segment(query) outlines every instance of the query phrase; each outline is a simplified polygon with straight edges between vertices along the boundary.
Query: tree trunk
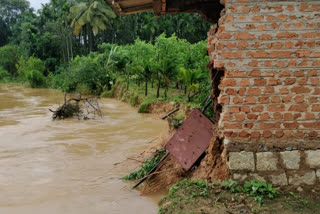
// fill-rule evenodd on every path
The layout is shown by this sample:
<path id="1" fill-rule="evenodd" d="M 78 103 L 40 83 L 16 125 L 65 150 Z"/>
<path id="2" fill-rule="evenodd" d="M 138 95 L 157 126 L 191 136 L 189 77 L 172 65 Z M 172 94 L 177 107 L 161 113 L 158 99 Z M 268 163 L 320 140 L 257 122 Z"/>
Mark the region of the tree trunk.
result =
<path id="1" fill-rule="evenodd" d="M 161 79 L 162 78 L 158 77 L 158 81 L 157 90 L 157 98 L 159 98 L 160 94 L 160 89 Z"/>
<path id="2" fill-rule="evenodd" d="M 187 93 L 187 86 L 185 84 L 184 91 L 185 96 Z"/>
<path id="3" fill-rule="evenodd" d="M 179 89 L 179 84 L 180 83 L 176 82 L 176 89 Z"/>
<path id="4" fill-rule="evenodd" d="M 129 89 L 129 83 L 130 79 L 128 75 L 127 77 L 127 80 L 126 91 L 130 90 Z"/>
<path id="5" fill-rule="evenodd" d="M 149 95 L 148 94 L 148 83 L 147 76 L 145 76 L 145 96 Z"/>

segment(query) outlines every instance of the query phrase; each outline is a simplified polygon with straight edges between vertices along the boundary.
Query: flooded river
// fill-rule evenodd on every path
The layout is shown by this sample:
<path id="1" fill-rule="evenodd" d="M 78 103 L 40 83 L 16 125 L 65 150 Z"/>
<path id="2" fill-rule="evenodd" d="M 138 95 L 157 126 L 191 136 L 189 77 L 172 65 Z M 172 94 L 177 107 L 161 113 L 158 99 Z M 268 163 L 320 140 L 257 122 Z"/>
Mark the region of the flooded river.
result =
<path id="1" fill-rule="evenodd" d="M 32 89 L 14 85 L 0 84 L 0 214 L 39 214 L 100 214 L 135 213 L 144 214 L 157 213 L 157 198 L 139 196 L 139 192 L 131 190 L 127 183 L 122 182 L 119 178 L 127 174 L 132 168 L 117 163 L 122 162 L 132 155 L 142 152 L 148 146 L 147 142 L 157 137 L 166 129 L 166 125 L 163 121 L 154 119 L 149 115 L 136 114 L 136 110 L 125 104 L 113 99 L 101 99 L 100 106 L 105 116 L 101 119 L 82 121 L 72 119 L 61 121 L 52 121 L 49 107 L 54 109 L 63 102 L 63 95 L 59 91 L 44 89 Z"/>

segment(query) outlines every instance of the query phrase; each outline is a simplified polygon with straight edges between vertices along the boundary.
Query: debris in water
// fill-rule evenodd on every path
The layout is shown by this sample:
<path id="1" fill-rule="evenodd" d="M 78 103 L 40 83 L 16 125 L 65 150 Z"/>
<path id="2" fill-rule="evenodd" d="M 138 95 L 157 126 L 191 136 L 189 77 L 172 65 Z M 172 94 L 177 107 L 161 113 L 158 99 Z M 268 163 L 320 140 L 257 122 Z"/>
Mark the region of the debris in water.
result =
<path id="1" fill-rule="evenodd" d="M 67 100 L 66 97 L 67 96 L 65 93 L 64 100 L 64 104 L 58 107 L 55 111 L 50 109 L 49 110 L 53 113 L 52 117 L 54 120 L 57 119 L 62 119 L 74 117 L 78 117 L 78 119 L 82 119 L 86 120 L 89 119 L 93 119 L 97 116 L 102 117 L 102 113 L 99 106 L 98 99 L 99 98 L 94 97 L 82 98 L 80 93 L 78 97 L 79 98 L 71 98 Z"/>

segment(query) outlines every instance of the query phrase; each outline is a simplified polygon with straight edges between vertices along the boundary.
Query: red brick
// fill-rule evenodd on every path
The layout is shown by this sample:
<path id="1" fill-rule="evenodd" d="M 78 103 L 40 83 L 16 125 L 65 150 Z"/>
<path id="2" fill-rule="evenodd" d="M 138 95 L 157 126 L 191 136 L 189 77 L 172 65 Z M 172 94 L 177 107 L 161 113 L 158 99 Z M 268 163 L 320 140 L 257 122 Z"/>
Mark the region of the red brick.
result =
<path id="1" fill-rule="evenodd" d="M 286 85 L 291 85 L 295 83 L 296 82 L 296 78 L 286 78 L 284 82 L 285 82 Z"/>
<path id="2" fill-rule="evenodd" d="M 313 5 L 311 6 L 311 10 L 315 11 L 319 11 L 320 9 L 320 5 L 318 4 Z"/>
<path id="3" fill-rule="evenodd" d="M 312 86 L 313 85 L 316 86 L 320 84 L 320 82 L 319 78 L 310 78 L 310 82 Z"/>
<path id="4" fill-rule="evenodd" d="M 252 129 L 254 125 L 253 123 L 247 123 L 243 126 L 248 129 Z"/>
<path id="5" fill-rule="evenodd" d="M 318 98 L 314 97 L 312 97 L 308 99 L 309 103 L 317 103 L 318 102 Z"/>
<path id="6" fill-rule="evenodd" d="M 254 60 L 249 63 L 248 64 L 249 67 L 257 67 L 258 65 L 258 61 L 256 60 Z"/>
<path id="7" fill-rule="evenodd" d="M 297 122 L 294 122 L 290 123 L 285 123 L 283 124 L 286 129 L 295 129 L 299 127 L 299 124 Z"/>
<path id="8" fill-rule="evenodd" d="M 249 86 L 250 84 L 250 80 L 248 79 L 243 79 L 242 81 L 241 79 L 240 86 Z"/>
<path id="9" fill-rule="evenodd" d="M 295 135 L 297 138 L 304 138 L 304 134 L 305 135 L 303 131 L 297 131 Z"/>
<path id="10" fill-rule="evenodd" d="M 264 18 L 264 16 L 260 15 L 256 16 L 253 16 L 251 19 L 252 21 L 259 22 L 263 20 Z"/>
<path id="11" fill-rule="evenodd" d="M 245 119 L 245 114 L 235 114 L 235 120 L 238 121 L 244 121 Z"/>
<path id="12" fill-rule="evenodd" d="M 275 86 L 277 85 L 281 85 L 282 84 L 281 79 L 270 78 L 268 81 L 268 85 Z"/>
<path id="13" fill-rule="evenodd" d="M 252 34 L 250 34 L 246 32 L 237 32 L 236 34 L 235 32 L 234 38 L 237 40 L 251 40 L 255 39 L 255 36 Z"/>
<path id="14" fill-rule="evenodd" d="M 236 104 L 242 104 L 243 102 L 243 98 L 236 97 L 233 99 L 233 103 Z"/>
<path id="15" fill-rule="evenodd" d="M 233 119 L 233 115 L 228 113 L 224 113 L 223 116 L 223 121 L 232 121 Z"/>
<path id="16" fill-rule="evenodd" d="M 229 88 L 226 90 L 226 94 L 231 95 L 236 95 L 237 93 L 238 92 L 234 89 Z"/>
<path id="17" fill-rule="evenodd" d="M 248 121 L 249 120 L 256 120 L 258 117 L 258 115 L 256 114 L 247 114 Z"/>
<path id="18" fill-rule="evenodd" d="M 228 96 L 219 96 L 218 101 L 220 104 L 229 104 L 230 100 L 230 97 Z"/>
<path id="19" fill-rule="evenodd" d="M 250 107 L 248 106 L 242 106 L 240 107 L 241 111 L 242 112 L 246 112 L 246 113 L 250 112 Z"/>
<path id="20" fill-rule="evenodd" d="M 319 134 L 315 131 L 313 131 L 308 134 L 310 138 L 311 137 L 317 137 L 318 135 Z"/>
<path id="21" fill-rule="evenodd" d="M 263 34 L 259 36 L 259 39 L 262 40 L 271 40 L 272 38 L 272 36 L 268 34 Z"/>
<path id="22" fill-rule="evenodd" d="M 266 86 L 265 89 L 264 93 L 274 93 L 275 92 L 274 87 L 270 86 Z"/>
<path id="23" fill-rule="evenodd" d="M 236 86 L 236 80 L 230 79 L 223 79 L 220 84 L 221 87 Z"/>
<path id="24" fill-rule="evenodd" d="M 248 42 L 244 41 L 239 41 L 238 44 L 238 48 L 240 49 L 244 49 L 248 47 Z"/>
<path id="25" fill-rule="evenodd" d="M 286 71 L 280 71 L 278 75 L 280 77 L 286 76 L 290 76 L 291 72 L 288 70 L 284 70 Z"/>
<path id="26" fill-rule="evenodd" d="M 246 88 L 240 88 L 238 91 L 239 96 L 245 96 L 246 94 Z"/>
<path id="27" fill-rule="evenodd" d="M 273 112 L 278 112 L 285 111 L 285 105 L 283 104 L 271 104 L 273 105 L 269 105 L 267 109 L 268 111 Z"/>
<path id="28" fill-rule="evenodd" d="M 264 110 L 264 106 L 260 105 L 257 105 L 252 107 L 252 112 L 262 112 Z"/>
<path id="29" fill-rule="evenodd" d="M 312 111 L 315 112 L 320 112 L 320 105 L 318 104 L 316 105 L 312 105 Z"/>
<path id="30" fill-rule="evenodd" d="M 249 88 L 248 91 L 248 95 L 260 95 L 261 93 L 261 89 L 257 88 Z"/>
<path id="31" fill-rule="evenodd" d="M 304 75 L 304 71 L 302 70 L 303 71 L 298 71 L 294 72 L 294 76 L 299 77 L 303 77 Z"/>
<path id="32" fill-rule="evenodd" d="M 255 104 L 256 102 L 256 98 L 254 97 L 246 97 L 246 103 L 249 104 Z"/>
<path id="33" fill-rule="evenodd" d="M 260 138 L 260 132 L 256 131 L 255 131 L 251 133 L 251 138 L 255 138 L 256 139 Z"/>
<path id="34" fill-rule="evenodd" d="M 259 102 L 259 103 L 264 104 L 268 104 L 269 102 L 269 97 L 260 97 L 258 98 Z"/>
<path id="35" fill-rule="evenodd" d="M 273 118 L 276 120 L 282 120 L 283 117 L 281 113 L 277 112 L 273 114 Z"/>
<path id="36" fill-rule="evenodd" d="M 291 52 L 289 51 L 272 51 L 271 53 L 270 51 L 269 57 L 272 58 L 290 58 L 291 56 Z"/>
<path id="37" fill-rule="evenodd" d="M 242 129 L 242 124 L 240 123 L 224 123 L 224 129 Z"/>
<path id="38" fill-rule="evenodd" d="M 320 127 L 320 122 L 305 122 L 301 124 L 305 127 L 303 128 L 314 129 L 319 129 Z"/>
<path id="39" fill-rule="evenodd" d="M 219 33 L 218 36 L 219 39 L 228 39 L 232 38 L 232 35 L 229 33 Z"/>
<path id="40" fill-rule="evenodd" d="M 250 137 L 250 134 L 247 132 L 243 131 L 239 133 L 239 137 L 242 138 L 246 138 Z"/>
<path id="41" fill-rule="evenodd" d="M 296 8 L 292 5 L 288 5 L 286 8 L 286 10 L 290 11 L 294 11 L 295 9 Z"/>
<path id="42" fill-rule="evenodd" d="M 302 86 L 296 86 L 292 88 L 291 91 L 292 92 L 298 94 L 306 93 L 310 93 L 311 90 L 309 88 Z"/>
<path id="43" fill-rule="evenodd" d="M 282 98 L 282 102 L 287 103 L 291 102 L 292 96 L 288 95 L 289 96 L 286 96 Z"/>
<path id="44" fill-rule="evenodd" d="M 226 14 L 225 21 L 225 22 L 229 22 L 234 20 L 234 17 L 232 15 L 228 14 L 227 16 Z"/>
<path id="45" fill-rule="evenodd" d="M 305 118 L 307 120 L 314 120 L 315 119 L 315 115 L 311 113 L 307 112 L 306 111 Z"/>
<path id="46" fill-rule="evenodd" d="M 269 120 L 270 118 L 268 113 L 262 113 L 260 116 L 260 120 Z"/>
<path id="47" fill-rule="evenodd" d="M 310 33 L 305 33 L 301 34 L 302 36 L 302 38 L 316 38 L 320 37 L 320 33 L 316 32 L 318 33 L 314 32 L 308 32 Z"/>
<path id="48" fill-rule="evenodd" d="M 290 113 L 284 113 L 284 120 L 292 120 L 293 119 L 293 115 Z"/>
<path id="49" fill-rule="evenodd" d="M 298 111 L 302 112 L 307 111 L 308 105 L 309 104 L 297 104 L 295 105 L 291 105 L 288 110 L 289 111 Z"/>
<path id="50" fill-rule="evenodd" d="M 304 96 L 296 96 L 294 99 L 296 103 L 303 103 L 304 101 Z"/>
<path id="51" fill-rule="evenodd" d="M 280 91 L 281 94 L 289 94 L 289 89 L 285 88 L 281 88 Z"/>
<path id="52" fill-rule="evenodd" d="M 229 78 L 236 77 L 245 77 L 246 75 L 247 74 L 243 71 L 227 71 L 225 77 Z"/>
<path id="53" fill-rule="evenodd" d="M 254 79 L 254 85 L 258 86 L 262 86 L 266 85 L 266 79 L 261 79 L 263 78 L 259 79 Z"/>
<path id="54" fill-rule="evenodd" d="M 241 58 L 242 56 L 242 51 L 238 51 L 234 52 L 230 51 L 224 51 L 226 52 L 221 52 L 220 55 L 222 57 L 225 59 Z"/>
<path id="55" fill-rule="evenodd" d="M 301 113 L 297 113 L 293 115 L 294 120 L 296 120 L 301 117 L 302 117 L 302 114 Z"/>
<path id="56" fill-rule="evenodd" d="M 282 131 L 276 131 L 275 134 L 276 137 L 280 138 L 284 136 L 284 132 Z"/>
<path id="57" fill-rule="evenodd" d="M 298 38 L 298 34 L 297 33 L 289 32 L 280 32 L 282 33 L 278 33 L 276 37 L 279 39 L 289 39 Z"/>
<path id="58" fill-rule="evenodd" d="M 298 50 L 294 53 L 296 53 L 296 56 L 300 58 L 305 57 L 309 57 L 310 55 L 310 51 L 308 50 Z"/>
<path id="59" fill-rule="evenodd" d="M 280 103 L 281 100 L 279 96 L 275 96 L 271 98 L 271 102 L 274 103 Z"/>
<path id="60" fill-rule="evenodd" d="M 256 13 L 260 12 L 260 10 L 258 6 L 254 6 L 251 11 L 252 12 Z"/>
<path id="61" fill-rule="evenodd" d="M 309 7 L 308 3 L 301 3 L 299 9 L 300 11 L 304 11 L 308 9 Z"/>
<path id="62" fill-rule="evenodd" d="M 254 58 L 266 58 L 268 54 L 267 52 L 263 50 L 258 50 L 260 51 L 254 51 L 256 52 L 250 51 L 252 52 L 247 52 L 246 56 Z"/>
<path id="63" fill-rule="evenodd" d="M 250 72 L 248 76 L 261 76 L 261 71 L 259 70 L 254 70 Z"/>
<path id="64" fill-rule="evenodd" d="M 280 122 L 274 123 L 266 123 L 262 122 L 261 124 L 260 122 L 260 129 L 263 130 L 278 129 L 280 129 L 281 124 Z"/>
<path id="65" fill-rule="evenodd" d="M 236 113 L 240 112 L 240 108 L 239 107 L 233 106 L 234 107 L 230 107 L 229 110 L 230 113 Z"/>

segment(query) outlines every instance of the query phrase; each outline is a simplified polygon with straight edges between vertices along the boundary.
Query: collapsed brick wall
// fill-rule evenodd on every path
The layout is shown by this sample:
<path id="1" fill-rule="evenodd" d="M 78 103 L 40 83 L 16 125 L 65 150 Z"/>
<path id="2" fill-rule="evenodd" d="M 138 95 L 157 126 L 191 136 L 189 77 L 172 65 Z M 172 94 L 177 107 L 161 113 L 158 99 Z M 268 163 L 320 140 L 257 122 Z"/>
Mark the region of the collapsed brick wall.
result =
<path id="1" fill-rule="evenodd" d="M 280 185 L 319 184 L 320 170 L 320 11 L 320 1 L 302 0 L 293 1 L 275 0 L 271 1 L 261 0 L 228 0 L 225 4 L 225 14 L 220 18 L 218 29 L 212 28 L 209 33 L 208 50 L 213 68 L 224 71 L 224 75 L 219 86 L 220 90 L 219 101 L 223 108 L 219 122 L 220 136 L 224 138 L 225 148 L 227 152 L 229 166 L 234 178 L 243 179 L 254 177 L 258 177 Z"/>

